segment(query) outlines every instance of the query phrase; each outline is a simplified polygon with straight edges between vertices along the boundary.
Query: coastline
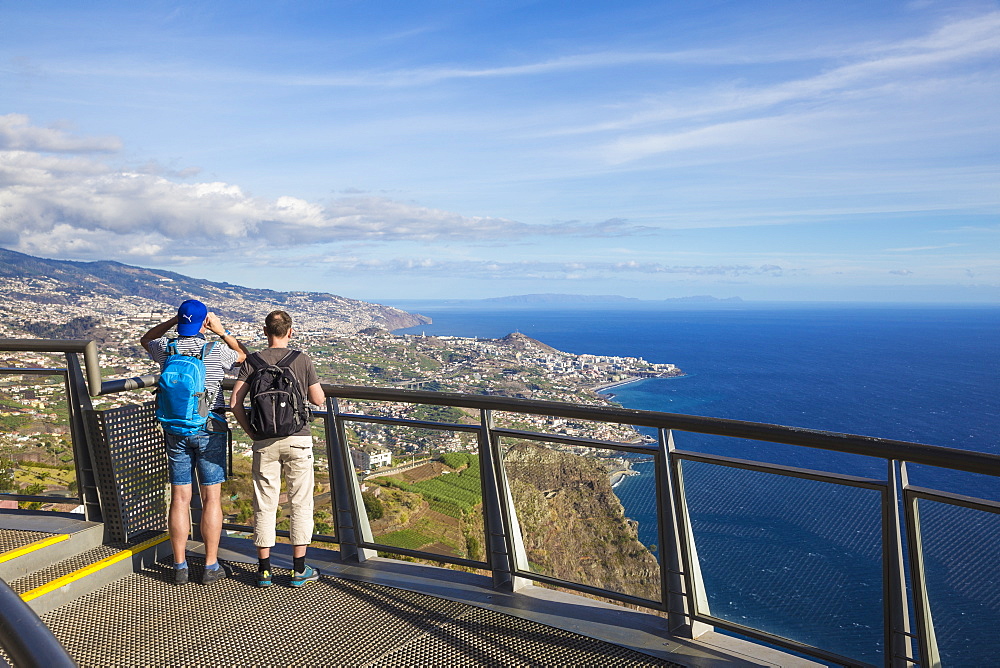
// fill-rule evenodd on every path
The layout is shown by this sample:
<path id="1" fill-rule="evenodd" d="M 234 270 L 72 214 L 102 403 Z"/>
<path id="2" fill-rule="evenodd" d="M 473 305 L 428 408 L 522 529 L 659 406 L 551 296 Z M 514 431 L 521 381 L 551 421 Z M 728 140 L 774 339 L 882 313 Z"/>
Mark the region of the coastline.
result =
<path id="1" fill-rule="evenodd" d="M 633 469 L 632 465 L 632 461 L 628 459 L 624 459 L 622 462 L 622 468 L 618 468 L 609 473 L 609 481 L 613 489 L 619 485 L 627 477 L 641 475 L 640 471 Z"/>
<path id="2" fill-rule="evenodd" d="M 627 379 L 608 383 L 604 383 L 591 387 L 591 391 L 600 394 L 608 394 L 612 397 L 615 396 L 608 391 L 614 389 L 642 381 L 659 378 L 678 378 L 687 375 L 682 372 L 678 374 L 647 376 L 634 376 Z"/>
<path id="3" fill-rule="evenodd" d="M 615 488 L 623 482 L 625 478 L 635 476 L 641 475 L 641 472 L 630 468 L 628 469 L 618 470 L 610 474 L 609 480 L 613 489 Z"/>

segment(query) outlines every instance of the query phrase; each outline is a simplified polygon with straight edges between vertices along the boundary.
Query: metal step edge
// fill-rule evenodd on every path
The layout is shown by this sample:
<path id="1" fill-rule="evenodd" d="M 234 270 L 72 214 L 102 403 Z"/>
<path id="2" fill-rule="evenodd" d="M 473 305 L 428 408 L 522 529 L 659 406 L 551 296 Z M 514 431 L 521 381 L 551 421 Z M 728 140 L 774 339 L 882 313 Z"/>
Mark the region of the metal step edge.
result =
<path id="1" fill-rule="evenodd" d="M 168 534 L 163 533 L 131 546 L 118 546 L 103 545 L 74 556 L 10 583 L 11 588 L 39 615 L 43 614 L 143 568 L 159 558 L 170 549 Z"/>
<path id="2" fill-rule="evenodd" d="M 104 537 L 104 526 L 97 524 L 82 528 L 78 531 L 51 534 L 47 536 L 0 554 L 0 578 L 10 582 L 47 568 L 74 556 L 91 550 L 101 545 Z"/>

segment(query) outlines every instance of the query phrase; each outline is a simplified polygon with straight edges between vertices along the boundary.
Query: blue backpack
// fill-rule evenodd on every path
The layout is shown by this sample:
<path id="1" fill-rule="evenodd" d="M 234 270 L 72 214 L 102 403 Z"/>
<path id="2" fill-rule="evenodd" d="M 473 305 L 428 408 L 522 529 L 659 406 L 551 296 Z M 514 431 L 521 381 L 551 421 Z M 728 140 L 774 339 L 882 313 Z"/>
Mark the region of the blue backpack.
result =
<path id="1" fill-rule="evenodd" d="M 216 342 L 210 342 L 203 345 L 198 355 L 178 353 L 175 339 L 171 339 L 166 347 L 168 356 L 161 372 L 157 387 L 157 405 L 156 416 L 165 431 L 179 435 L 188 435 L 204 428 L 208 418 L 210 406 L 206 385 L 206 368 L 203 361 L 211 352 Z"/>

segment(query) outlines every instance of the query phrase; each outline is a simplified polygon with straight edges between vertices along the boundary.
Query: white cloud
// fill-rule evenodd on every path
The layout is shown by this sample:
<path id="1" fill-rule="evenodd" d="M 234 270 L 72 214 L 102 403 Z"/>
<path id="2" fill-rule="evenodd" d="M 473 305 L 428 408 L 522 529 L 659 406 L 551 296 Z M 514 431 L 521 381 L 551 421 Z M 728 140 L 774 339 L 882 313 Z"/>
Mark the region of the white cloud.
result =
<path id="1" fill-rule="evenodd" d="M 31 126 L 28 116 L 20 114 L 8 114 L 0 116 L 0 150 L 60 152 L 78 153 L 101 152 L 113 152 L 121 149 L 121 142 L 115 137 L 101 137 L 83 138 L 72 136 L 57 128 L 43 128 Z"/>
<path id="2" fill-rule="evenodd" d="M 409 241 L 456 240 L 513 240 L 532 235 L 619 236 L 642 231 L 616 219 L 593 224 L 577 223 L 529 225 L 508 219 L 465 215 L 373 195 L 344 197 L 322 204 L 284 195 L 272 200 L 249 195 L 236 185 L 220 182 L 179 183 L 167 178 L 148 165 L 136 170 L 120 170 L 93 158 L 65 154 L 70 151 L 89 152 L 97 146 L 113 146 L 115 141 L 81 139 L 32 127 L 24 116 L 3 116 L 7 146 L 35 147 L 0 151 L 0 243 L 17 250 L 38 255 L 128 259 L 143 258 L 171 249 L 177 258 L 233 252 L 247 253 L 344 240 Z"/>

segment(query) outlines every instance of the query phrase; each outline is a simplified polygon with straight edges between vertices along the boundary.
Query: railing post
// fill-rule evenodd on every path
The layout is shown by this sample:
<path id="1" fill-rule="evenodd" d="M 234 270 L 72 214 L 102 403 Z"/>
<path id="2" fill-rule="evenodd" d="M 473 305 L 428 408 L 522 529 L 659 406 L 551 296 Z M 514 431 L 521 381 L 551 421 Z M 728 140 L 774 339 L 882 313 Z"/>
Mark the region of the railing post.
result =
<path id="1" fill-rule="evenodd" d="M 710 625 L 694 620 L 694 615 L 699 611 L 710 614 L 710 610 L 690 521 L 680 462 L 672 456 L 675 449 L 672 430 L 660 429 L 659 438 L 661 460 L 665 469 L 657 473 L 664 478 L 667 493 L 667 501 L 670 518 L 661 521 L 662 526 L 669 526 L 667 534 L 673 534 L 670 550 L 671 554 L 669 565 L 670 588 L 668 592 L 668 629 L 672 635 L 685 638 L 696 638 L 714 629 Z M 679 587 L 682 580 L 684 585 L 682 594 Z"/>
<path id="2" fill-rule="evenodd" d="M 883 572 L 884 586 L 883 591 L 885 646 L 885 665 L 897 668 L 905 668 L 911 664 L 912 653 L 910 640 L 909 615 L 906 593 L 905 572 L 899 512 L 899 505 L 901 500 L 898 462 L 894 460 L 887 460 L 887 470 L 888 488 L 883 498 Z"/>
<path id="3" fill-rule="evenodd" d="M 84 516 L 88 521 L 99 522 L 104 521 L 96 470 L 95 441 L 89 421 L 93 419 L 93 407 L 77 353 L 66 353 L 67 371 L 67 394 L 70 417 L 70 432 L 73 445 L 74 461 L 79 499 L 84 508 Z"/>
<path id="4" fill-rule="evenodd" d="M 363 562 L 378 555 L 376 551 L 362 546 L 364 542 L 370 543 L 374 542 L 358 481 L 350 454 L 350 449 L 343 422 L 340 418 L 339 405 L 336 398 L 328 396 L 326 402 L 327 414 L 325 425 L 327 456 L 337 528 L 337 536 L 342 560 Z"/>
<path id="5" fill-rule="evenodd" d="M 926 586 L 925 571 L 919 514 L 918 501 L 916 497 L 906 493 L 906 489 L 909 485 L 905 462 L 900 463 L 900 481 L 902 485 L 902 494 L 911 580 L 914 594 L 914 609 L 917 626 L 917 632 L 920 654 L 920 664 L 922 668 L 939 668 L 941 663 Z"/>
<path id="6" fill-rule="evenodd" d="M 530 580 L 516 576 L 517 570 L 529 568 L 513 502 L 506 479 L 499 450 L 499 441 L 492 432 L 493 427 L 492 412 L 488 410 L 481 410 L 481 428 L 478 434 L 485 525 L 487 533 L 489 556 L 494 588 L 510 591 L 515 591 L 531 584 Z"/>
<path id="7" fill-rule="evenodd" d="M 681 561 L 681 545 L 678 525 L 679 513 L 675 500 L 669 462 L 671 436 L 668 430 L 660 428 L 658 432 L 659 453 L 657 458 L 655 475 L 657 496 L 660 501 L 658 511 L 661 581 L 661 593 L 668 615 L 668 628 L 671 635 L 688 636 L 690 624 L 685 598 L 685 591 Z"/>

